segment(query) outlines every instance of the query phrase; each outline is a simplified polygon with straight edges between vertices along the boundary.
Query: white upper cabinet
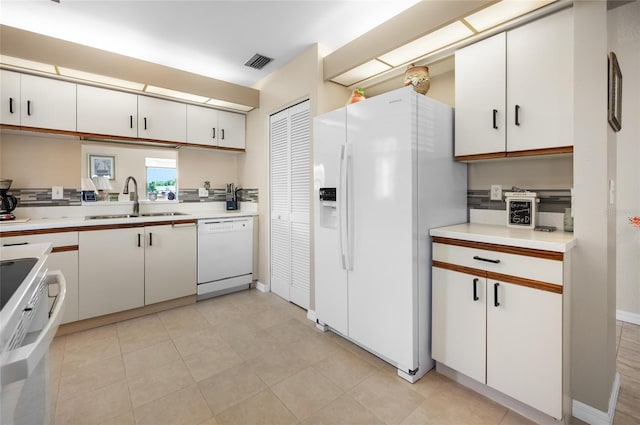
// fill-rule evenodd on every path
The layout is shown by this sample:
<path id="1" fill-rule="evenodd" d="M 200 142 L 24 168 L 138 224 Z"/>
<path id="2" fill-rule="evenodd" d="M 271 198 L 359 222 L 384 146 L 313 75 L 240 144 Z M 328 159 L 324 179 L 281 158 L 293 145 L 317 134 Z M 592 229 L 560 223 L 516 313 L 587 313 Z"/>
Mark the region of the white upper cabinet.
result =
<path id="1" fill-rule="evenodd" d="M 137 120 L 137 95 L 118 91 L 82 85 L 77 86 L 77 132 L 129 137 L 138 137 Z"/>
<path id="2" fill-rule="evenodd" d="M 218 111 L 218 126 L 220 133 L 218 137 L 218 146 L 223 147 L 241 149 L 245 149 L 245 127 L 246 119 L 245 115 L 241 114 L 223 111 Z"/>
<path id="3" fill-rule="evenodd" d="M 138 96 L 138 138 L 179 142 L 185 142 L 187 130 L 186 127 L 186 104 L 144 96 Z"/>
<path id="4" fill-rule="evenodd" d="M 18 73 L 2 70 L 0 70 L 0 97 L 1 95 L 0 111 L 1 123 L 11 125 L 20 125 L 20 79 L 21 75 Z"/>
<path id="5" fill-rule="evenodd" d="M 0 76 L 2 80 L 2 123 L 27 127 L 71 131 L 76 131 L 76 84 L 57 80 L 12 72 L 3 70 Z"/>
<path id="6" fill-rule="evenodd" d="M 211 146 L 218 146 L 218 139 L 220 132 L 218 125 L 218 118 L 219 110 L 191 105 L 187 105 L 187 142 L 190 143 Z"/>
<path id="7" fill-rule="evenodd" d="M 457 51 L 455 55 L 456 80 L 455 85 L 456 118 L 455 156 L 461 159 L 469 155 L 476 155 L 475 159 L 548 153 L 555 153 L 544 149 L 566 148 L 569 153 L 573 144 L 573 41 L 573 13 L 571 9 L 567 9 L 523 26 L 489 38 Z"/>

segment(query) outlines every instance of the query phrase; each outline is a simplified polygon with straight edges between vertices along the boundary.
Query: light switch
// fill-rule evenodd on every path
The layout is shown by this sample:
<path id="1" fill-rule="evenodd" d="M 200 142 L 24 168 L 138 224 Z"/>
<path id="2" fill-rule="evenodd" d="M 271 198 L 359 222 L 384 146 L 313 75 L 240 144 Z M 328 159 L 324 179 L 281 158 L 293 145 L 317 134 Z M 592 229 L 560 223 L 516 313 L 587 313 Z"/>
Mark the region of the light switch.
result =
<path id="1" fill-rule="evenodd" d="M 53 186 L 52 189 L 52 200 L 59 200 L 63 199 L 63 187 L 61 186 Z"/>
<path id="2" fill-rule="evenodd" d="M 199 197 L 208 197 L 209 195 L 209 191 L 205 188 L 201 187 L 203 188 L 198 188 L 198 193 Z"/>
<path id="3" fill-rule="evenodd" d="M 491 185 L 490 196 L 490 200 L 496 200 L 501 201 L 502 199 L 502 186 L 500 185 Z"/>

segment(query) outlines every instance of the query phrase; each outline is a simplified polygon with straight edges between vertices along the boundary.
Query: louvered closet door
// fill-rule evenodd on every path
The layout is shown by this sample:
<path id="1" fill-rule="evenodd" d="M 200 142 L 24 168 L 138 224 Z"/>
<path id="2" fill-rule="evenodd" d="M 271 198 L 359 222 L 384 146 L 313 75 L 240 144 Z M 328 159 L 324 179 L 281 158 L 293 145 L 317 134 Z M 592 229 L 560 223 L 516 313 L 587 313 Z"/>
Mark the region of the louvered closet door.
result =
<path id="1" fill-rule="evenodd" d="M 309 102 L 306 101 L 271 116 L 270 122 L 271 218 L 271 290 L 278 295 L 305 308 L 309 308 L 310 276 L 310 177 L 311 173 L 310 142 L 310 125 Z"/>

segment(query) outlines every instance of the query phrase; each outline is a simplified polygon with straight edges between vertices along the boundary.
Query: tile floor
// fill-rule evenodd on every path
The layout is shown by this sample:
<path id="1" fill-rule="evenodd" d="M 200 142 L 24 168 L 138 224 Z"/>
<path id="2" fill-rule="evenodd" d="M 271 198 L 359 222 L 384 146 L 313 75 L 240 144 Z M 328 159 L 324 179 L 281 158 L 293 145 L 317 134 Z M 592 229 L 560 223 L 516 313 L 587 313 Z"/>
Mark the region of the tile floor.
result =
<path id="1" fill-rule="evenodd" d="M 528 420 L 432 371 L 413 386 L 399 379 L 394 368 L 336 335 L 317 331 L 303 310 L 273 295 L 251 290 L 228 295 L 188 306 L 54 339 L 50 354 L 55 424 L 147 424 L 151 425 L 172 424 L 355 424 L 531 424 Z M 640 327 L 619 323 L 619 368 L 622 380 L 616 424 L 640 423 Z"/>

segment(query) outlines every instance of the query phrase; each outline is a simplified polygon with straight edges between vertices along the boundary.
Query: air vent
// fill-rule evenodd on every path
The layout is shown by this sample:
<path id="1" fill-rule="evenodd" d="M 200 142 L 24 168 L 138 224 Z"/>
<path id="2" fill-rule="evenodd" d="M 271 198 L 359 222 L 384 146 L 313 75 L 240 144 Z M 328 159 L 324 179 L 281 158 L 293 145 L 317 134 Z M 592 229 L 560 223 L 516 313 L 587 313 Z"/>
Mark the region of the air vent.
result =
<path id="1" fill-rule="evenodd" d="M 261 69 L 273 60 L 273 59 L 257 53 L 247 61 L 244 65 L 253 68 L 260 70 Z"/>

